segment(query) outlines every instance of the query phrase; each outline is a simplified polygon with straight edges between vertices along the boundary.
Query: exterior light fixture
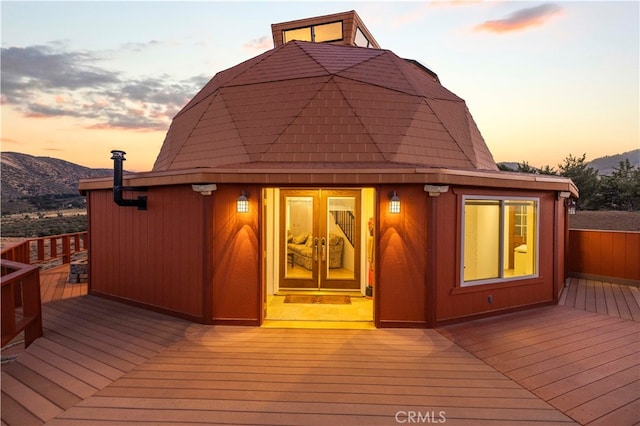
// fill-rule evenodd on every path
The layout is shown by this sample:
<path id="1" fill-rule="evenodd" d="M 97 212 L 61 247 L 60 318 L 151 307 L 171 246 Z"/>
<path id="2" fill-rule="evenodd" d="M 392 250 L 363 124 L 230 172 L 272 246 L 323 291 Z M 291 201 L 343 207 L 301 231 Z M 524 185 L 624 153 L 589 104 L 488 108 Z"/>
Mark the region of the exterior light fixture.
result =
<path id="1" fill-rule="evenodd" d="M 237 200 L 237 212 L 240 213 L 247 213 L 249 210 L 248 193 L 243 190 Z"/>
<path id="2" fill-rule="evenodd" d="M 217 185 L 215 184 L 193 184 L 191 189 L 195 192 L 200 192 L 200 194 L 206 196 L 211 195 L 213 191 L 217 190 Z"/>
<path id="3" fill-rule="evenodd" d="M 565 205 L 568 210 L 568 214 L 573 215 L 577 214 L 576 213 L 576 209 L 577 205 L 575 198 L 571 198 L 571 193 L 567 191 L 562 191 L 558 193 L 558 199 L 564 199 L 565 201 Z"/>
<path id="4" fill-rule="evenodd" d="M 390 194 L 390 196 L 389 213 L 396 214 L 400 213 L 400 200 L 398 196 L 396 191 L 392 191 L 394 192 Z"/>
<path id="5" fill-rule="evenodd" d="M 430 197 L 438 197 L 441 193 L 445 193 L 449 191 L 449 186 L 447 185 L 434 185 L 428 184 L 424 186 L 424 191 L 427 192 Z"/>

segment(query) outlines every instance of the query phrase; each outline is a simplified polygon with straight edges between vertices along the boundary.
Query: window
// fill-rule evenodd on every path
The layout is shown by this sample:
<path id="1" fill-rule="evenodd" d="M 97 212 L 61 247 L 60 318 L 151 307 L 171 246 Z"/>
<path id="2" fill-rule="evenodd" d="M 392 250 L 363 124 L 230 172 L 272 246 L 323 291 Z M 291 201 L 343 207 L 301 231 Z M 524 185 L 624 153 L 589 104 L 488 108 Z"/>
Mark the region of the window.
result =
<path id="1" fill-rule="evenodd" d="M 356 33 L 354 42 L 355 46 L 362 47 L 370 47 L 370 42 L 358 26 L 356 29 Z"/>
<path id="2" fill-rule="evenodd" d="M 538 199 L 513 197 L 509 198 L 473 196 L 464 196 L 462 218 L 463 229 L 462 240 L 462 286 L 468 286 L 491 283 L 538 275 Z"/>
<path id="3" fill-rule="evenodd" d="M 343 36 L 342 21 L 323 24 L 301 28 L 288 30 L 283 30 L 283 39 L 284 43 L 294 40 L 321 42 L 326 42 L 342 40 Z"/>
<path id="4" fill-rule="evenodd" d="M 327 24 L 317 25 L 313 27 L 314 39 L 313 41 L 318 42 L 326 42 L 333 41 L 342 40 L 343 36 L 342 21 Z"/>
<path id="5" fill-rule="evenodd" d="M 284 43 L 294 40 L 308 41 L 312 41 L 312 36 L 311 27 L 303 28 L 283 31 L 283 35 Z"/>

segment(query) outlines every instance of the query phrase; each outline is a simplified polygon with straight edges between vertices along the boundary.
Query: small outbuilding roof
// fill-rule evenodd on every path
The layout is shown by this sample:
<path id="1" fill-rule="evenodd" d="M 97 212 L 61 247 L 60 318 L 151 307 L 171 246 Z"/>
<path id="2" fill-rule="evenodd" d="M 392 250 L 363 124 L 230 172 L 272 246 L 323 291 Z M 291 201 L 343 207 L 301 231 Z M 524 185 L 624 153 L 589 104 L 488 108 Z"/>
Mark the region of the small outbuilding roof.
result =
<path id="1" fill-rule="evenodd" d="M 174 118 L 153 168 L 154 173 L 199 168 L 221 168 L 275 170 L 313 169 L 385 169 L 410 166 L 421 167 L 496 171 L 497 167 L 464 101 L 441 85 L 436 75 L 414 61 L 402 59 L 389 50 L 300 41 L 294 40 L 217 74 L 204 87 Z"/>

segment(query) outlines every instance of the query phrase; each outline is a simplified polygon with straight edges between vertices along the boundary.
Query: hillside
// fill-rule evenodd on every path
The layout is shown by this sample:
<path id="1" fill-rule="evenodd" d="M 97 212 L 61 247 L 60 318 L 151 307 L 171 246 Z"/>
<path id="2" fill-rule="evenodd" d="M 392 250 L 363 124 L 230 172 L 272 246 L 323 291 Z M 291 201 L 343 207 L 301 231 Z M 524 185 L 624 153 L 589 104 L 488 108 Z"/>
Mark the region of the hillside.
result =
<path id="1" fill-rule="evenodd" d="M 617 167 L 621 161 L 623 162 L 628 159 L 632 167 L 636 167 L 640 166 L 640 149 L 634 150 L 619 154 L 597 158 L 587 163 L 587 166 L 596 169 L 599 175 L 611 175 L 615 167 Z M 513 170 L 518 170 L 518 165 L 523 162 L 501 162 L 500 164 L 508 167 Z M 557 169 L 559 164 L 547 164 L 552 168 Z"/>
<path id="2" fill-rule="evenodd" d="M 1 187 L 1 211 L 3 215 L 8 214 L 73 207 L 84 207 L 84 201 L 78 192 L 78 183 L 80 179 L 93 177 L 108 176 L 112 174 L 112 169 L 92 169 L 59 159 L 48 157 L 39 157 L 13 152 L 2 152 L 0 157 L 1 163 L 0 175 Z"/>
<path id="3" fill-rule="evenodd" d="M 595 168 L 600 175 L 611 175 L 615 167 L 617 167 L 620 162 L 624 162 L 627 158 L 632 166 L 636 167 L 640 166 L 640 149 L 635 150 L 629 151 L 624 153 L 610 156 L 606 156 L 595 159 L 588 163 L 588 166 Z"/>

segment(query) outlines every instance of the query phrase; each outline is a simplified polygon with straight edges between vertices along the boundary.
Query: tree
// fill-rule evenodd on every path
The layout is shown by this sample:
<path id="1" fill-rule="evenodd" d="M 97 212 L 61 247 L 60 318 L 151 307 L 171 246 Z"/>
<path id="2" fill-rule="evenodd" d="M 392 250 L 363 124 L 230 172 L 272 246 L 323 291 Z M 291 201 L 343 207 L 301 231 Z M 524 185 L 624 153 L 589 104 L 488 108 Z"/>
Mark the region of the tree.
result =
<path id="1" fill-rule="evenodd" d="M 537 174 L 539 171 L 538 169 L 534 167 L 529 165 L 527 161 L 523 161 L 522 163 L 518 163 L 517 169 L 516 172 Z"/>
<path id="2" fill-rule="evenodd" d="M 597 170 L 592 167 L 589 167 L 585 161 L 586 157 L 586 153 L 579 158 L 571 155 L 565 158 L 564 163 L 558 165 L 560 175 L 571 179 L 579 190 L 579 198 L 577 202 L 578 209 L 583 210 L 596 210 L 600 208 L 600 203 L 599 190 L 600 182 Z"/>
<path id="3" fill-rule="evenodd" d="M 630 163 L 628 159 L 624 161 L 620 161 L 617 167 L 615 167 L 611 176 L 604 176 L 601 178 L 600 191 L 599 195 L 601 199 L 600 204 L 605 208 L 615 210 L 626 210 L 631 211 L 636 210 L 640 210 L 640 167 L 633 167 Z"/>

